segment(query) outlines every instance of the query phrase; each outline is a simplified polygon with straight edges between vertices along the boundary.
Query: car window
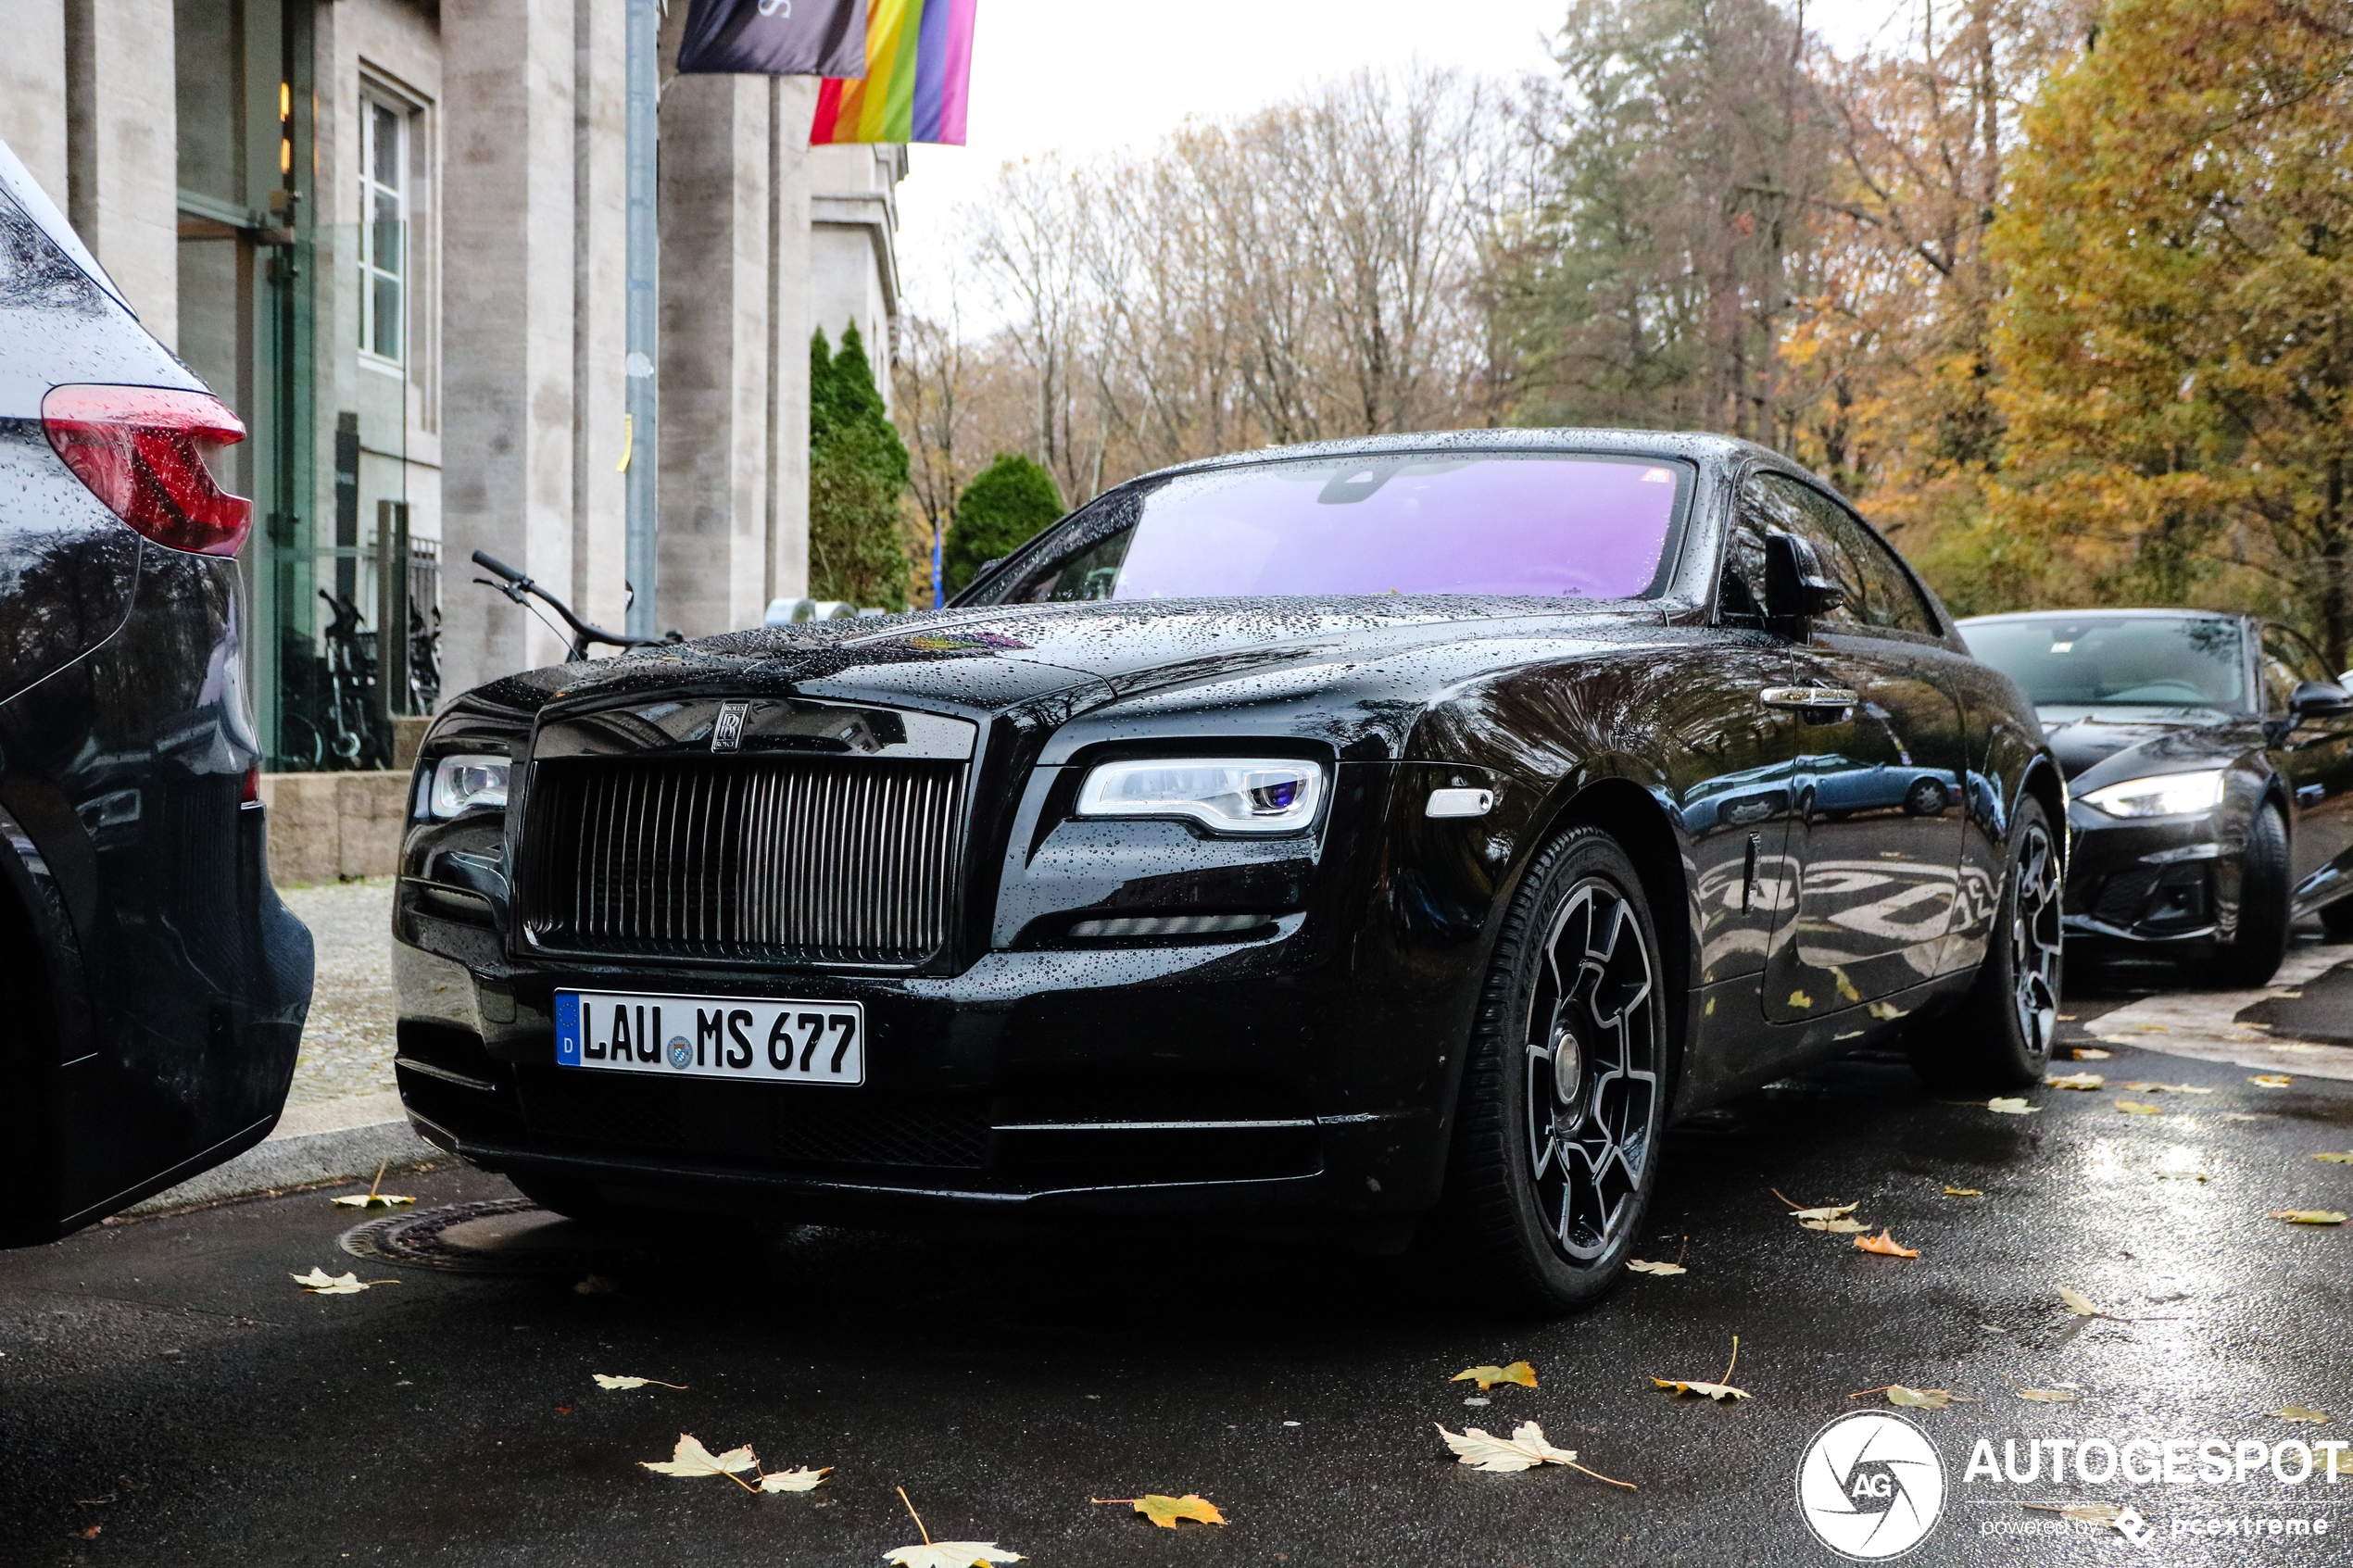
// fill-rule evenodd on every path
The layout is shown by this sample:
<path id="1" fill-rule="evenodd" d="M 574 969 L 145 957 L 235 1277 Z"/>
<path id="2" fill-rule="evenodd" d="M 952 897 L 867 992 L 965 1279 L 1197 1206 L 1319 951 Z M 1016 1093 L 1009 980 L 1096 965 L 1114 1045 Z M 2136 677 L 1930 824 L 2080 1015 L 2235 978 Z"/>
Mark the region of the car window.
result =
<path id="1" fill-rule="evenodd" d="M 1766 573 L 1765 521 L 1758 508 L 1742 507 L 1729 534 L 1718 596 L 1718 620 L 1721 624 L 1742 627 L 1762 627 L 1765 623 Z"/>
<path id="2" fill-rule="evenodd" d="M 2287 627 L 2271 623 L 2263 628 L 2261 649 L 2267 712 L 2284 713 L 2295 687 L 2306 682 L 2334 682 L 2335 678 L 2328 670 L 2325 662 L 2307 640 Z"/>
<path id="3" fill-rule="evenodd" d="M 1101 498 L 1032 546 L 1003 581 L 983 587 L 975 603 L 1314 595 L 1510 595 L 1595 599 L 1645 596 L 1658 592 L 1693 470 L 1680 460 L 1595 455 L 1459 451 L 1358 454 L 1224 466 L 1120 490 Z"/>
<path id="4" fill-rule="evenodd" d="M 2037 706 L 2201 706 L 2244 711 L 2246 704 L 2245 646 L 2238 618 L 2192 615 L 2121 615 L 2085 610 L 1964 622 L 1960 631 L 1974 658 L 2015 680 Z"/>
<path id="5" fill-rule="evenodd" d="M 1749 483 L 1743 512 L 1754 515 L 1763 527 L 1782 529 L 1809 542 L 1828 572 L 1845 591 L 1846 604 L 1818 620 L 1834 624 L 1895 629 L 1935 635 L 1938 624 L 1893 551 L 1843 507 L 1819 492 L 1785 475 L 1768 473 L 1756 476 Z"/>

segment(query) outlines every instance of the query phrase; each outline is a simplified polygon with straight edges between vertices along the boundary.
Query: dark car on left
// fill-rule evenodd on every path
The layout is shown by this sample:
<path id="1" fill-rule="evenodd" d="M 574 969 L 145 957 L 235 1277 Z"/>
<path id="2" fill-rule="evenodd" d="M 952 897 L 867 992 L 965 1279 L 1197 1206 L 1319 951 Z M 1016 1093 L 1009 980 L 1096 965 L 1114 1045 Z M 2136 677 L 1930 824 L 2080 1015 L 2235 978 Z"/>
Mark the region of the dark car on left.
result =
<path id="1" fill-rule="evenodd" d="M 258 1143 L 277 1122 L 290 1083 L 313 973 L 309 934 L 275 896 L 267 873 L 256 731 L 244 677 L 236 555 L 250 525 L 250 504 L 225 491 L 208 464 L 245 434 L 237 419 L 147 332 L 21 164 L 0 144 L 0 939 L 11 1025 L 0 1034 L 0 1094 L 9 1123 L 0 1151 L 0 1246 L 42 1243 L 126 1207 Z"/>

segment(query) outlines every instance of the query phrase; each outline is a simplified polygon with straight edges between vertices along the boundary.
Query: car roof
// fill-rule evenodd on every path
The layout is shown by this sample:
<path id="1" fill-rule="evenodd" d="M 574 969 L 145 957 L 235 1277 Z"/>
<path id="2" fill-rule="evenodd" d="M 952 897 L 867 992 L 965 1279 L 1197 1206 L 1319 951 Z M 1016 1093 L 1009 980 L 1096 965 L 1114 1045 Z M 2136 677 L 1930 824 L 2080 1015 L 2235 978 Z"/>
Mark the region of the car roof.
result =
<path id="1" fill-rule="evenodd" d="M 1136 477 L 1140 480 L 1268 462 L 1393 454 L 1486 452 L 1581 452 L 1682 458 L 1696 461 L 1755 458 L 1787 468 L 1788 460 L 1768 448 L 1742 439 L 1700 433 L 1605 428 L 1553 427 L 1441 431 L 1353 437 L 1286 445 L 1272 445 L 1176 464 Z"/>

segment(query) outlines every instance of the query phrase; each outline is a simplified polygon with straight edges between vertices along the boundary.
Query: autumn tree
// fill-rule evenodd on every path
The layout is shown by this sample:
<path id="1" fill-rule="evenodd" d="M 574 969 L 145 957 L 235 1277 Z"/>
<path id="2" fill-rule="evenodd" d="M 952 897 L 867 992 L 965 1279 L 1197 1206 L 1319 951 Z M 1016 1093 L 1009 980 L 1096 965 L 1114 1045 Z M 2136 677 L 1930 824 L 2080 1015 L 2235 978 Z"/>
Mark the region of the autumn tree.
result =
<path id="1" fill-rule="evenodd" d="M 2003 513 L 2033 571 L 2036 596 L 2051 602 L 2243 600 L 2277 603 L 2306 621 L 2339 668 L 2353 640 L 2347 574 L 2353 568 L 2353 6 L 2345 0 L 2112 0 L 2090 51 L 2051 82 L 2030 113 L 2007 207 L 1994 234 L 1994 257 L 2010 278 L 1994 338 L 2007 380 L 1996 399 L 2008 422 Z"/>

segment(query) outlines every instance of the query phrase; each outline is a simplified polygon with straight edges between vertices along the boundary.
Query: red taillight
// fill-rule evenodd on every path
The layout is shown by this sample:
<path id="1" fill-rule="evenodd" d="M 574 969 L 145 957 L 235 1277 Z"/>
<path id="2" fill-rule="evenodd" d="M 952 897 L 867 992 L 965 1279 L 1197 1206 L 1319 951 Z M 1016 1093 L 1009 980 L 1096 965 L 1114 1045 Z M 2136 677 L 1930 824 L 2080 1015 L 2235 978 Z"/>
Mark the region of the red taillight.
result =
<path id="1" fill-rule="evenodd" d="M 260 800 L 259 783 L 259 768 L 256 766 L 248 770 L 243 779 L 240 798 L 242 804 L 255 804 Z"/>
<path id="2" fill-rule="evenodd" d="M 220 490 L 203 460 L 203 453 L 245 440 L 245 430 L 234 414 L 210 394 L 172 389 L 85 384 L 53 387 L 43 400 L 43 421 L 49 442 L 69 468 L 120 519 L 148 539 L 171 548 L 219 556 L 234 556 L 250 528 L 251 502 Z"/>

